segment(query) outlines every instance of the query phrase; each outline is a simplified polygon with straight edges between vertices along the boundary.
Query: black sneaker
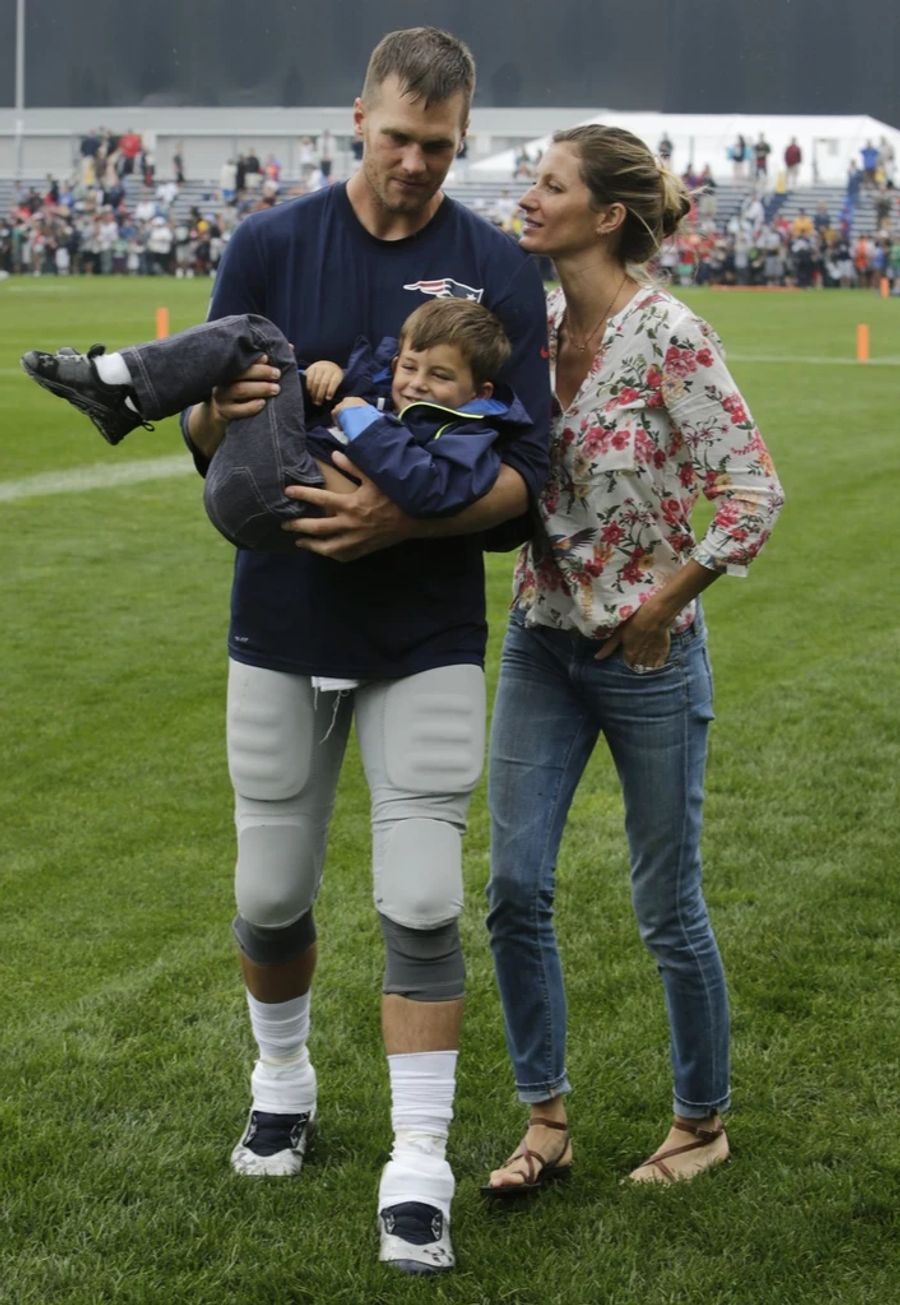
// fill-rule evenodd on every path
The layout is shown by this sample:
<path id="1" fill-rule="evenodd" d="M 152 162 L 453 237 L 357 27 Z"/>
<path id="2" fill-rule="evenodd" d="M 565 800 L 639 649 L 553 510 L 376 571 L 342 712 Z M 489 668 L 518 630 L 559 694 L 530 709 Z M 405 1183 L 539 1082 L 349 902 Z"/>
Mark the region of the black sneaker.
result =
<path id="1" fill-rule="evenodd" d="M 383 1209 L 379 1212 L 380 1230 L 380 1245 L 379 1260 L 408 1275 L 429 1275 L 451 1270 L 456 1263 L 450 1240 L 448 1221 L 436 1207 L 420 1202 L 403 1202 Z"/>
<path id="2" fill-rule="evenodd" d="M 72 348 L 62 348 L 55 355 L 31 350 L 22 356 L 21 364 L 26 373 L 41 386 L 68 401 L 87 415 L 107 441 L 114 446 L 132 430 L 140 426 L 150 430 L 154 429 L 141 415 L 126 404 L 126 399 L 135 397 L 129 386 L 107 384 L 100 379 L 93 359 L 106 351 L 104 345 L 93 345 L 85 356 Z"/>
<path id="3" fill-rule="evenodd" d="M 296 1176 L 301 1172 L 308 1143 L 315 1129 L 315 1106 L 311 1111 L 298 1114 L 277 1114 L 251 1110 L 245 1132 L 231 1154 L 231 1165 L 236 1172 L 246 1176 Z"/>

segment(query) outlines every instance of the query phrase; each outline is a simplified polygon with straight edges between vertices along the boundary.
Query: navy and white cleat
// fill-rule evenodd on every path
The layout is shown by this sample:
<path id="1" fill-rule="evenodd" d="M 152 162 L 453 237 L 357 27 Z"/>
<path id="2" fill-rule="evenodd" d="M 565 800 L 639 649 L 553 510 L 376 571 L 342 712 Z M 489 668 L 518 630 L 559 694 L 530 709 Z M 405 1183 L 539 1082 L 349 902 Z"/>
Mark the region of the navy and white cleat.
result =
<path id="1" fill-rule="evenodd" d="M 232 1152 L 231 1164 L 236 1173 L 246 1176 L 267 1176 L 286 1177 L 300 1175 L 309 1141 L 315 1130 L 315 1107 L 309 1112 L 285 1115 L 262 1112 L 251 1109 L 245 1133 Z"/>
<path id="2" fill-rule="evenodd" d="M 408 1275 L 429 1275 L 451 1270 L 456 1265 L 450 1239 L 448 1221 L 438 1209 L 430 1205 L 413 1201 L 401 1203 L 382 1209 L 379 1214 L 380 1242 L 379 1260 Z"/>

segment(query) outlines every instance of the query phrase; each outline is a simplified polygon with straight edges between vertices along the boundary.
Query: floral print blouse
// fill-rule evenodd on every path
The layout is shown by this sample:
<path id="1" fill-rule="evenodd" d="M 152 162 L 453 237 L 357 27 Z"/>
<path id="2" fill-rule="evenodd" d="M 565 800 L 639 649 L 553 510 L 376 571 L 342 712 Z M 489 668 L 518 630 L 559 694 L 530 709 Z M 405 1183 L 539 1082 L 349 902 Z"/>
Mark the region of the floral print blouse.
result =
<path id="1" fill-rule="evenodd" d="M 665 290 L 643 288 L 608 324 L 586 378 L 566 411 L 553 399 L 550 473 L 539 504 L 543 529 L 519 552 L 514 579 L 514 606 L 524 611 L 527 623 L 574 629 L 593 639 L 604 639 L 691 558 L 707 568 L 742 576 L 766 540 L 784 500 L 782 490 L 765 444 L 725 364 L 722 346 L 711 327 Z M 566 305 L 561 289 L 548 296 L 551 377 L 555 378 L 559 326 Z M 715 504 L 714 517 L 699 543 L 692 532 L 689 518 L 700 492 Z M 682 632 L 694 621 L 694 603 L 682 610 L 673 628 Z"/>

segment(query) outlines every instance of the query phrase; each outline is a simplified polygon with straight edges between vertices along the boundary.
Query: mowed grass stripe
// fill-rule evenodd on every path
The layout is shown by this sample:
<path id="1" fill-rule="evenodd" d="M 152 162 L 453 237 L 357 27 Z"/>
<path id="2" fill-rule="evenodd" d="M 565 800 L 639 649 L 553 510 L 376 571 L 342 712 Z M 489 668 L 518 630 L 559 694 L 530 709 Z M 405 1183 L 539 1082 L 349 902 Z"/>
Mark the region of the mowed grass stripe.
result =
<path id="1" fill-rule="evenodd" d="M 134 461 L 123 464 L 104 463 L 60 472 L 46 472 L 14 481 L 0 481 L 0 503 L 64 493 L 68 494 L 130 485 L 152 480 L 179 477 L 196 473 L 188 456 L 172 456 L 163 458 Z"/>

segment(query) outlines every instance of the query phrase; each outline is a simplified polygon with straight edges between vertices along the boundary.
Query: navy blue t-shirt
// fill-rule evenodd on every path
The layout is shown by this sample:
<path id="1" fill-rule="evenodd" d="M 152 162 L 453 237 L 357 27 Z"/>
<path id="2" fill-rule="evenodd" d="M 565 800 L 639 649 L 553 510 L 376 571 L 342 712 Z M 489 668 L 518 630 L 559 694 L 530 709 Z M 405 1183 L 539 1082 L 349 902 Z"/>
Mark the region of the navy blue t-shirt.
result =
<path id="1" fill-rule="evenodd" d="M 536 266 L 510 238 L 447 196 L 425 229 L 397 242 L 374 238 L 356 218 L 342 183 L 247 217 L 232 235 L 216 279 L 209 318 L 253 312 L 271 319 L 292 343 L 300 366 L 322 358 L 343 364 L 360 334 L 374 340 L 395 334 L 411 311 L 439 291 L 479 299 L 501 319 L 513 345 L 513 356 L 501 379 L 514 388 L 535 423 L 499 445 L 502 460 L 520 473 L 535 498 L 547 473 L 549 403 L 544 292 Z M 410 540 L 346 564 L 298 550 L 296 555 L 237 550 L 228 649 L 239 662 L 295 673 L 360 678 L 396 678 L 450 663 L 482 664 L 486 639 L 482 536 L 463 536 L 437 540 Z"/>

